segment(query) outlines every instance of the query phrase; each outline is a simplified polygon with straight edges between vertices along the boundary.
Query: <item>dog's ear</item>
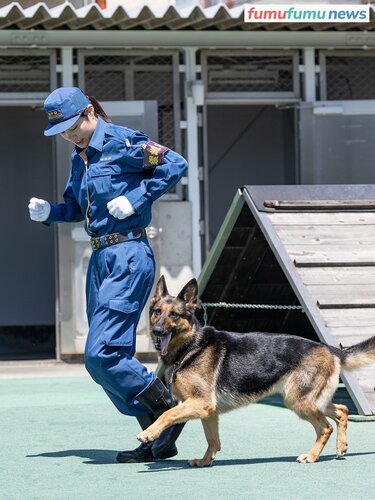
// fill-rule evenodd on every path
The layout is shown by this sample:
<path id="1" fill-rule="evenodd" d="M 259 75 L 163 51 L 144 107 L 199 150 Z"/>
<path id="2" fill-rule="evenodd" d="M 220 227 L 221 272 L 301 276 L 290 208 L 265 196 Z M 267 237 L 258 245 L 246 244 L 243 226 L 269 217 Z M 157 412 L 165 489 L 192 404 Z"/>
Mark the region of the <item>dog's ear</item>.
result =
<path id="1" fill-rule="evenodd" d="M 165 280 L 164 276 L 162 275 L 157 283 L 154 294 L 152 298 L 152 303 L 154 303 L 161 299 L 163 297 L 169 294 L 168 291 Z"/>
<path id="2" fill-rule="evenodd" d="M 188 282 L 179 293 L 177 298 L 185 302 L 187 306 L 195 310 L 197 306 L 198 296 L 198 285 L 197 280 L 194 278 Z"/>

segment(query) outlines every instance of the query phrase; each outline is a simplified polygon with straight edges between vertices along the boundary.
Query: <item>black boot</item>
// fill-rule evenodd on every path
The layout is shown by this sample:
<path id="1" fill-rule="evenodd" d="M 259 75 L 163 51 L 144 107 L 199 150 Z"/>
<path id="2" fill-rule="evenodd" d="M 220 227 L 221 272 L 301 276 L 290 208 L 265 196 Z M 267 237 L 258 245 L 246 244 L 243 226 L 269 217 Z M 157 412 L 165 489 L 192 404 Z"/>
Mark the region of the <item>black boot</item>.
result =
<path id="1" fill-rule="evenodd" d="M 171 395 L 159 378 L 156 378 L 147 389 L 137 396 L 137 400 L 149 409 L 150 409 L 156 420 L 159 417 L 167 410 L 173 407 L 176 403 Z M 171 426 L 164 430 L 159 437 L 152 444 L 151 451 L 155 459 L 166 458 L 177 454 L 177 450 L 175 443 L 183 428 L 186 423 L 179 423 Z"/>
<path id="2" fill-rule="evenodd" d="M 127 463 L 150 462 L 155 460 L 155 459 L 151 451 L 152 443 L 143 443 L 133 450 L 128 450 L 121 452 L 119 452 L 116 458 L 117 462 L 123 463 Z M 143 430 L 150 426 L 154 421 L 154 417 L 150 414 L 148 415 L 136 417 L 140 425 Z"/>
<path id="3" fill-rule="evenodd" d="M 151 450 L 154 443 L 150 442 L 151 443 L 143 443 L 139 446 L 133 450 L 129 450 L 121 452 L 119 452 L 116 458 L 117 462 L 124 463 L 128 463 L 151 462 L 156 460 L 156 458 L 161 459 L 171 458 L 177 454 L 177 450 L 176 446 L 171 446 L 163 452 L 158 454 L 158 458 L 154 456 Z M 144 430 L 152 424 L 155 420 L 152 414 L 136 417 L 142 429 Z"/>

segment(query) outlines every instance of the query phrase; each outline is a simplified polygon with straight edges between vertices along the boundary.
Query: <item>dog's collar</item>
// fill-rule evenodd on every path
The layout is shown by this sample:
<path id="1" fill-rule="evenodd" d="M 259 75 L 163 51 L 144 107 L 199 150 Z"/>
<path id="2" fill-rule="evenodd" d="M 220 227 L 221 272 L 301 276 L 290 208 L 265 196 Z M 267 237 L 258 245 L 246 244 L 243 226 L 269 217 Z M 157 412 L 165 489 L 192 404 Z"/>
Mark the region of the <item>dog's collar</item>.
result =
<path id="1" fill-rule="evenodd" d="M 180 366 L 180 362 L 175 362 L 172 368 L 171 374 L 168 383 L 168 389 L 171 394 L 171 388 L 173 381 L 173 379 Z"/>

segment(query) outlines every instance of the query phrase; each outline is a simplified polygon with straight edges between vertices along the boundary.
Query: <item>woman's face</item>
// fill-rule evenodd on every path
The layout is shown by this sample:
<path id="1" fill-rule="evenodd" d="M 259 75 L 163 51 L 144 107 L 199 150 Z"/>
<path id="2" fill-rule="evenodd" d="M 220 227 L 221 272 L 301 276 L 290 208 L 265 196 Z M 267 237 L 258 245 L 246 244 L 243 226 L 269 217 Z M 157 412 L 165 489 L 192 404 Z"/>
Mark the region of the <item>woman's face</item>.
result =
<path id="1" fill-rule="evenodd" d="M 96 127 L 98 120 L 95 115 L 93 106 L 89 104 L 85 111 L 85 115 L 81 116 L 77 122 L 70 128 L 64 132 L 60 134 L 64 139 L 69 141 L 73 143 L 81 148 L 86 148 L 90 141 L 92 135 Z"/>

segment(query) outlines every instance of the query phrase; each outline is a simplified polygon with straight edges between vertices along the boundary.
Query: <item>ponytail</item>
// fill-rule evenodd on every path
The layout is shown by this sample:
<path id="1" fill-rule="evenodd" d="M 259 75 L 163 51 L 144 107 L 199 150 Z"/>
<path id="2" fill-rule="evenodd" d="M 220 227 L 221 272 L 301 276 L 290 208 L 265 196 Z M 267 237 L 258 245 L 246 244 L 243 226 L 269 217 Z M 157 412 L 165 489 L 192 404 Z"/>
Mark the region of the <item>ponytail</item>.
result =
<path id="1" fill-rule="evenodd" d="M 94 108 L 95 114 L 100 116 L 102 119 L 108 123 L 112 123 L 111 119 L 108 116 L 105 112 L 101 105 L 99 103 L 95 98 L 91 96 L 87 96 Z"/>

